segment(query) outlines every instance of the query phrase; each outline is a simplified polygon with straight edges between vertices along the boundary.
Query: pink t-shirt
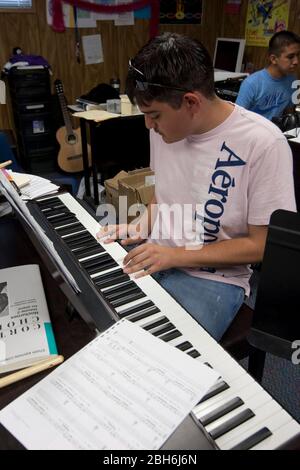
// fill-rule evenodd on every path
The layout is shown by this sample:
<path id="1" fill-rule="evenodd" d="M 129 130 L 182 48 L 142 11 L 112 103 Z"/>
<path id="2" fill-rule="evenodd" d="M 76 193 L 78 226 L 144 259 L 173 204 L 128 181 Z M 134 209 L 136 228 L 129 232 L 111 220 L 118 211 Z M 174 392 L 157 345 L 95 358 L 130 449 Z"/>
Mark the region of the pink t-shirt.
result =
<path id="1" fill-rule="evenodd" d="M 274 124 L 257 114 L 235 105 L 233 112 L 222 124 L 207 133 L 191 136 L 181 141 L 171 144 L 165 144 L 160 135 L 151 130 L 150 136 L 151 150 L 151 167 L 155 172 L 155 193 L 160 210 L 148 241 L 168 246 L 185 246 L 189 249 L 224 240 L 247 236 L 248 232 L 248 225 L 268 225 L 272 212 L 277 209 L 296 210 L 294 191 L 292 155 L 286 139 L 282 133 Z M 209 268 L 191 268 L 185 269 L 190 275 L 241 286 L 249 293 L 250 266 L 242 265 L 219 269 Z"/>

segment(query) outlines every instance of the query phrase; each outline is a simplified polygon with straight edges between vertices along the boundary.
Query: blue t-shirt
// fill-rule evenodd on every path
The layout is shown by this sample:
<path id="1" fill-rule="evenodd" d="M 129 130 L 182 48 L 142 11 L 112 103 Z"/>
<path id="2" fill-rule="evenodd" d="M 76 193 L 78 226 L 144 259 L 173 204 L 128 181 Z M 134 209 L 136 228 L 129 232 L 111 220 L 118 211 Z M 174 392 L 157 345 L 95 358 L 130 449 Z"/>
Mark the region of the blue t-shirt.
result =
<path id="1" fill-rule="evenodd" d="M 271 120 L 273 118 L 281 115 L 285 108 L 292 106 L 292 94 L 296 90 L 292 88 L 292 84 L 296 79 L 295 75 L 290 75 L 277 79 L 272 77 L 266 69 L 259 70 L 261 71 L 256 72 L 243 81 L 236 102 L 239 105 L 249 110 L 257 113 Z"/>

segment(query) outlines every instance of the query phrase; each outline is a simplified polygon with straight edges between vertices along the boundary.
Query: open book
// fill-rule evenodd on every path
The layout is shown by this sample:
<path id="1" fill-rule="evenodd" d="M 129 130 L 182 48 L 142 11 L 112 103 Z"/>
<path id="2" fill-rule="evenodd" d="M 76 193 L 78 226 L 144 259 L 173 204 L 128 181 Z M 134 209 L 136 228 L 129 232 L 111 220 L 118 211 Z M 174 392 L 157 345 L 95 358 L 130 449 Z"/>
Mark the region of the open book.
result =
<path id="1" fill-rule="evenodd" d="M 28 366 L 57 353 L 55 341 L 51 324 L 41 277 L 38 265 L 23 265 L 0 270 L 0 374 Z"/>

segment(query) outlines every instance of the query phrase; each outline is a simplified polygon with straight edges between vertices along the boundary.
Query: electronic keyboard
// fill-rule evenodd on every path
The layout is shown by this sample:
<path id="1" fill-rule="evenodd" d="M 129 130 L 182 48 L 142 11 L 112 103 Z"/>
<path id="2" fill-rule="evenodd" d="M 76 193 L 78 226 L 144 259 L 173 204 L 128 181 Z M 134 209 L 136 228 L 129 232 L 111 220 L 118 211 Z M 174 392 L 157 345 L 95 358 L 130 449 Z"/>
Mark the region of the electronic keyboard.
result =
<path id="1" fill-rule="evenodd" d="M 224 450 L 252 450 L 284 448 L 292 438 L 300 436 L 300 425 L 239 364 L 191 317 L 185 309 L 150 276 L 135 279 L 122 271 L 123 260 L 127 252 L 119 243 L 101 244 L 96 239 L 96 234 L 99 230 L 99 222 L 75 199 L 68 192 L 28 203 L 29 210 L 53 242 L 82 291 L 76 295 L 80 313 L 87 322 L 101 331 L 120 318 L 125 318 L 135 323 L 159 338 L 219 372 L 220 376 L 218 381 L 195 408 L 192 413 L 209 438 L 213 440 L 215 447 Z"/>

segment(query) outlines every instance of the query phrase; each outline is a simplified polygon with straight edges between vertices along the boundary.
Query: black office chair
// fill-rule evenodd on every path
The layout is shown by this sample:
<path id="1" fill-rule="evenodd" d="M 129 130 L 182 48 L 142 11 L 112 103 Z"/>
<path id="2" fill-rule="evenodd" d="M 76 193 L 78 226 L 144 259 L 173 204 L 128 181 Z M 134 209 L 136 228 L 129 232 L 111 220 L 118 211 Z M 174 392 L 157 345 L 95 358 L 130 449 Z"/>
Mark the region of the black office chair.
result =
<path id="1" fill-rule="evenodd" d="M 272 120 L 281 130 L 282 132 L 286 132 L 293 129 L 298 128 L 300 127 L 300 115 L 296 111 L 292 113 L 284 114 L 283 116 L 277 117 L 273 117 Z"/>
<path id="2" fill-rule="evenodd" d="M 300 214 L 282 210 L 278 210 L 273 213 L 270 220 L 266 245 L 260 276 L 254 311 L 243 304 L 235 319 L 221 340 L 222 346 L 238 360 L 249 356 L 248 370 L 258 381 L 262 380 L 266 352 L 291 360 L 294 351 L 292 347 L 293 342 L 300 339 L 300 317 L 299 313 L 300 297 Z"/>

